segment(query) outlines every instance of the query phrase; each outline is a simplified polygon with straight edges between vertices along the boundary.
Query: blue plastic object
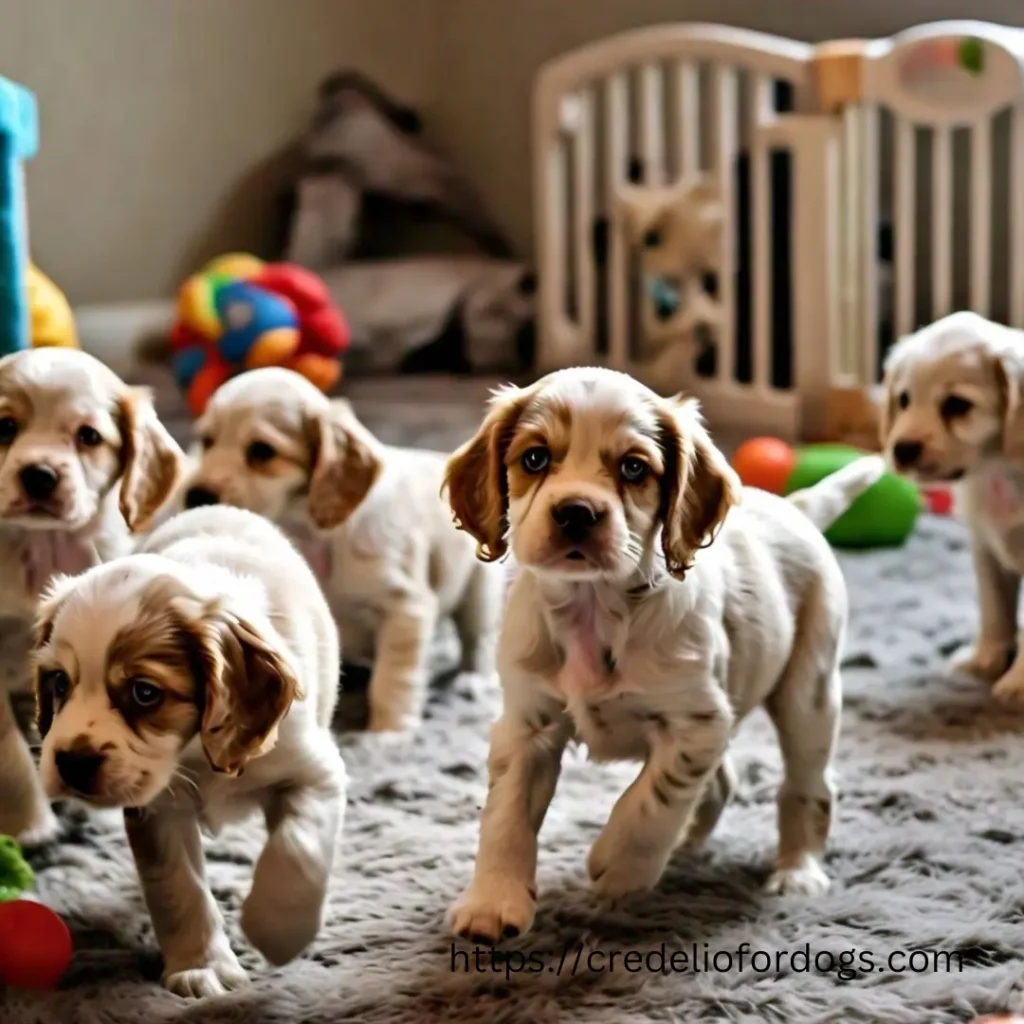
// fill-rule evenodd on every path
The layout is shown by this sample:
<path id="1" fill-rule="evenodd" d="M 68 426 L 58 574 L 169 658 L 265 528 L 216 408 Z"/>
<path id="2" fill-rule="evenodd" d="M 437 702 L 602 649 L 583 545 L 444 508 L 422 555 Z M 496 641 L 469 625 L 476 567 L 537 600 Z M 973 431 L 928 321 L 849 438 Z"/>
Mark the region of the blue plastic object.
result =
<path id="1" fill-rule="evenodd" d="M 0 76 L 0 356 L 29 347 L 31 338 L 27 283 L 28 253 L 28 238 L 23 165 L 35 155 L 38 147 L 38 125 L 36 101 L 33 92 Z"/>

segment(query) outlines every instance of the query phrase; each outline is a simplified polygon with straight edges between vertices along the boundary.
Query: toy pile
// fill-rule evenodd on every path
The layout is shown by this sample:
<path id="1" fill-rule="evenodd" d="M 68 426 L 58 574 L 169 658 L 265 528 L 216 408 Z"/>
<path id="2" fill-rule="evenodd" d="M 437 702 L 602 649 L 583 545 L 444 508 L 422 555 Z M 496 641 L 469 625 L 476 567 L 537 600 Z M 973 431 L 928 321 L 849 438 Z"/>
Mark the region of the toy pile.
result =
<path id="1" fill-rule="evenodd" d="M 267 263 L 247 254 L 231 254 L 216 259 L 186 281 L 180 289 L 176 317 L 170 333 L 173 371 L 194 416 L 200 416 L 213 393 L 229 378 L 244 370 L 273 366 L 287 367 L 301 374 L 326 393 L 336 384 L 342 373 L 341 356 L 349 344 L 349 328 L 318 275 L 291 263 Z"/>

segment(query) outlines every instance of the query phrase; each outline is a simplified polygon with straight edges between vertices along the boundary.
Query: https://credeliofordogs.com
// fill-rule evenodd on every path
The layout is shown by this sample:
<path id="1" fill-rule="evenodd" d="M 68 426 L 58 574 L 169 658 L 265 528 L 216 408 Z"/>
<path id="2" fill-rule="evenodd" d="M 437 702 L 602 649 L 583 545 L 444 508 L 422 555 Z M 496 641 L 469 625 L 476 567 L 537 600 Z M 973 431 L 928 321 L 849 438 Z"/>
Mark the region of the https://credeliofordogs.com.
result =
<path id="1" fill-rule="evenodd" d="M 498 974 L 510 979 L 514 976 L 546 973 L 561 976 L 576 976 L 588 974 L 659 974 L 752 972 L 758 974 L 815 973 L 832 976 L 843 982 L 876 973 L 958 973 L 963 971 L 961 952 L 930 949 L 901 950 L 879 953 L 865 949 L 813 950 L 809 943 L 787 950 L 758 949 L 745 942 L 733 949 L 713 949 L 708 942 L 675 949 L 665 944 L 648 949 L 604 949 L 579 942 L 567 944 L 561 950 L 505 951 L 479 946 L 467 950 L 451 943 L 450 966 L 452 973 Z"/>

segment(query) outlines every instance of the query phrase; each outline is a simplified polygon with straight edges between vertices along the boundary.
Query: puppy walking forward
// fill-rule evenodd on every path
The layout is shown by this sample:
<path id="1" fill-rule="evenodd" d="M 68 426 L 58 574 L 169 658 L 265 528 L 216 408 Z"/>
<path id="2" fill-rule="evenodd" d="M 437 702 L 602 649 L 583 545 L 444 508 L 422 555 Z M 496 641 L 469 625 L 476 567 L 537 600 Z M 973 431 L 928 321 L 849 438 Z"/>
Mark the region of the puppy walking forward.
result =
<path id="1" fill-rule="evenodd" d="M 246 511 L 221 507 L 184 512 L 155 530 L 139 552 L 54 583 L 41 605 L 36 656 L 38 723 L 43 742 L 40 774 L 49 797 L 71 796 L 99 806 L 124 808 L 128 835 L 164 961 L 164 986 L 183 996 L 206 996 L 234 988 L 247 980 L 225 936 L 221 916 L 206 883 L 200 834 L 259 809 L 266 819 L 268 836 L 241 911 L 241 930 L 272 964 L 282 964 L 303 952 L 319 929 L 344 810 L 345 768 L 329 730 L 340 666 L 337 633 L 324 598 L 304 560 L 272 524 Z"/>
<path id="2" fill-rule="evenodd" d="M 881 459 L 863 459 L 789 501 L 752 489 L 744 490 L 702 426 L 695 401 L 664 400 L 624 374 L 595 368 L 555 372 L 529 388 L 497 395 L 479 433 L 450 460 L 447 479 L 455 521 L 477 539 L 481 558 L 498 559 L 510 548 L 519 571 L 508 598 L 497 659 L 505 706 L 492 731 L 488 791 L 473 881 L 449 913 L 454 932 L 491 943 L 529 928 L 534 914 L 537 836 L 556 785 L 563 748 L 573 738 L 586 743 L 594 760 L 642 760 L 641 773 L 619 799 L 589 854 L 588 870 L 596 890 L 610 898 L 656 885 L 678 843 L 699 844 L 712 831 L 734 785 L 726 749 L 738 723 L 758 704 L 765 704 L 778 732 L 786 772 L 779 794 L 780 845 L 770 891 L 819 893 L 829 885 L 820 861 L 831 821 L 833 789 L 830 773 L 841 702 L 838 662 L 848 608 L 842 572 L 821 533 L 882 471 Z"/>

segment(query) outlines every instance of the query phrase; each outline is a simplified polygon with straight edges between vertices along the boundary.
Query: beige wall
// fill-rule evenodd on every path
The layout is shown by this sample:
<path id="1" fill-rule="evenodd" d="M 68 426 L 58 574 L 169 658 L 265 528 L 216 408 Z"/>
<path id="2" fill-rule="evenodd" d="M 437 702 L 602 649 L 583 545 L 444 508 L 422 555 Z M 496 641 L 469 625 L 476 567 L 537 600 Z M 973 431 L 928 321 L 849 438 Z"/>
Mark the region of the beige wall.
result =
<path id="1" fill-rule="evenodd" d="M 77 303 L 167 296 L 201 260 L 220 251 L 259 244 L 276 182 L 274 157 L 303 126 L 319 79 L 338 66 L 356 67 L 376 77 L 389 91 L 424 108 L 430 134 L 463 165 L 521 249 L 528 250 L 531 234 L 529 119 L 532 80 L 541 63 L 579 45 L 628 28 L 672 20 L 713 20 L 811 40 L 848 35 L 884 35 L 923 21 L 964 15 L 964 0 L 0 0 L 0 73 L 33 87 L 41 104 L 42 149 L 29 169 L 31 235 L 35 257 Z M 1024 0 L 971 0 L 968 11 L 976 17 L 1024 26 Z"/>
<path id="2" fill-rule="evenodd" d="M 319 79 L 338 66 L 355 66 L 375 76 L 403 98 L 430 102 L 438 54 L 436 0 L 1 0 L 0 73 L 33 88 L 41 108 L 41 150 L 28 172 L 32 248 L 37 261 L 62 285 L 74 302 L 96 302 L 167 295 L 199 259 L 230 247 L 253 245 L 260 238 L 273 176 L 264 164 L 305 124 Z"/>
<path id="3" fill-rule="evenodd" d="M 529 112 L 533 78 L 541 63 L 573 48 L 623 30 L 666 21 L 708 21 L 736 25 L 810 41 L 847 36 L 884 36 L 915 24 L 939 19 L 971 17 L 1024 27 L 1024 0 L 845 0 L 488 0 L 442 0 L 445 6 L 444 50 L 438 96 L 439 131 L 448 149 L 478 183 L 487 201 L 524 252 L 531 239 L 530 171 L 525 155 L 529 150 Z"/>

